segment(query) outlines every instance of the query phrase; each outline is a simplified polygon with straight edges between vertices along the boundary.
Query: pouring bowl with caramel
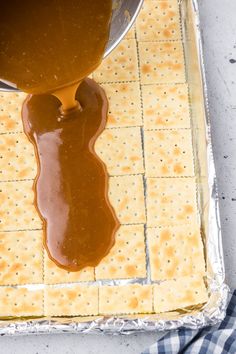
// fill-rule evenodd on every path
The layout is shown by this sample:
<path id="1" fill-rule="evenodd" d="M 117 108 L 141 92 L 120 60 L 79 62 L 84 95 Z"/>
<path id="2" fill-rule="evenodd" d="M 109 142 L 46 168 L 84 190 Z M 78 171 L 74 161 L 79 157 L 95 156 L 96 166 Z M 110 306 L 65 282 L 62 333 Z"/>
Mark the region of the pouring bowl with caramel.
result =
<path id="1" fill-rule="evenodd" d="M 104 55 L 104 58 L 110 54 L 116 47 L 124 37 L 129 30 L 132 26 L 143 4 L 143 0 L 113 0 L 113 6 L 112 19 L 110 29 L 109 41 L 108 41 Z M 8 81 L 4 80 L 0 76 L 0 91 L 17 91 L 19 90 L 15 85 Z"/>

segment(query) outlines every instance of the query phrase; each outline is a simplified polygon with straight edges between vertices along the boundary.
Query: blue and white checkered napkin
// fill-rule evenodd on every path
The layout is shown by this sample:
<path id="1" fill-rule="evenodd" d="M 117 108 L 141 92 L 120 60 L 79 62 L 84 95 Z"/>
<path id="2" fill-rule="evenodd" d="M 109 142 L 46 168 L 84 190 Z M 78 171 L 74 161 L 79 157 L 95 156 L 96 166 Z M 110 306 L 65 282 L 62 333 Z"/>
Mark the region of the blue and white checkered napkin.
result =
<path id="1" fill-rule="evenodd" d="M 236 354 L 236 289 L 232 294 L 227 310 L 226 317 L 220 324 L 210 327 L 206 327 L 200 330 L 193 330 L 181 328 L 179 330 L 171 331 L 166 334 L 148 349 L 141 354 L 208 354 Z"/>

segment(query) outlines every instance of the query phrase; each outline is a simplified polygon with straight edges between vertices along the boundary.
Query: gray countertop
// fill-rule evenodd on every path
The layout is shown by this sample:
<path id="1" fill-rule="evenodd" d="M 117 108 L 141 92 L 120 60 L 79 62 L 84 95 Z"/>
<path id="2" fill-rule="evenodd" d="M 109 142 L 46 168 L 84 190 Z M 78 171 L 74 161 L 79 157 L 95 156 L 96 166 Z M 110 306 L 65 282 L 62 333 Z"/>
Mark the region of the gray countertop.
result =
<path id="1" fill-rule="evenodd" d="M 212 128 L 212 135 L 219 190 L 224 252 L 225 256 L 226 274 L 227 283 L 232 287 L 236 287 L 236 161 L 236 24 L 235 20 L 236 8 L 236 0 L 199 0 L 204 46 L 204 52 L 208 85 Z M 0 342 L 0 353 L 11 354 L 48 354 L 82 353 L 87 354 L 118 354 L 122 352 L 126 354 L 139 353 L 156 340 L 156 333 L 125 336 L 113 336 L 75 335 L 65 334 L 61 335 L 18 337 L 1 337 Z"/>

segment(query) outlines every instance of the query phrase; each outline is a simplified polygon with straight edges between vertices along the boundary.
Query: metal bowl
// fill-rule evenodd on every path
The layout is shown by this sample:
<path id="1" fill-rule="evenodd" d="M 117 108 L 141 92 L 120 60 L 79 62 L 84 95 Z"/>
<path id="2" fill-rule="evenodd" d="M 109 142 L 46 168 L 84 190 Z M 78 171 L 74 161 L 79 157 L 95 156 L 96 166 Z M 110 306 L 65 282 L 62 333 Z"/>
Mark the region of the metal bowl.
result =
<path id="1" fill-rule="evenodd" d="M 129 30 L 133 24 L 142 6 L 143 0 L 113 0 L 113 14 L 111 26 L 110 37 L 105 54 L 105 57 L 116 47 Z"/>
<path id="2" fill-rule="evenodd" d="M 105 53 L 104 57 L 108 56 L 111 52 L 119 43 L 129 30 L 133 24 L 142 6 L 143 0 L 113 0 L 113 13 L 109 41 Z M 18 91 L 18 89 L 10 84 L 2 81 L 0 81 L 0 91 Z"/>

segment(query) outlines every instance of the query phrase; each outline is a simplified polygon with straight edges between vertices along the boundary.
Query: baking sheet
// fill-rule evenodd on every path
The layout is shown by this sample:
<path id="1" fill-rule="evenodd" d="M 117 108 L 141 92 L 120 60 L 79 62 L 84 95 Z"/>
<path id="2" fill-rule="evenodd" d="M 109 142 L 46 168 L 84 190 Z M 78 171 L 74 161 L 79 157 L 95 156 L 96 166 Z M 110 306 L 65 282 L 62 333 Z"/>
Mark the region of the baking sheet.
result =
<path id="1" fill-rule="evenodd" d="M 158 315 L 122 316 L 122 318 L 108 317 L 87 318 L 75 317 L 62 318 L 8 319 L 0 321 L 0 334 L 18 334 L 64 332 L 103 333 L 121 333 L 126 334 L 141 330 L 145 331 L 173 329 L 183 326 L 194 328 L 198 328 L 218 322 L 224 317 L 227 302 L 228 288 L 224 283 L 225 278 L 220 224 L 216 181 L 210 134 L 210 124 L 208 112 L 207 93 L 202 52 L 198 9 L 196 0 L 181 0 L 180 5 L 181 21 L 183 37 L 187 81 L 189 85 L 189 96 L 191 111 L 191 119 L 193 138 L 195 169 L 197 173 L 198 196 L 198 206 L 200 211 L 202 235 L 205 247 L 205 253 L 207 264 L 207 275 L 206 280 L 210 295 L 208 303 L 203 306 L 195 307 Z M 120 283 L 129 284 L 129 280 L 114 281 L 114 284 Z"/>

